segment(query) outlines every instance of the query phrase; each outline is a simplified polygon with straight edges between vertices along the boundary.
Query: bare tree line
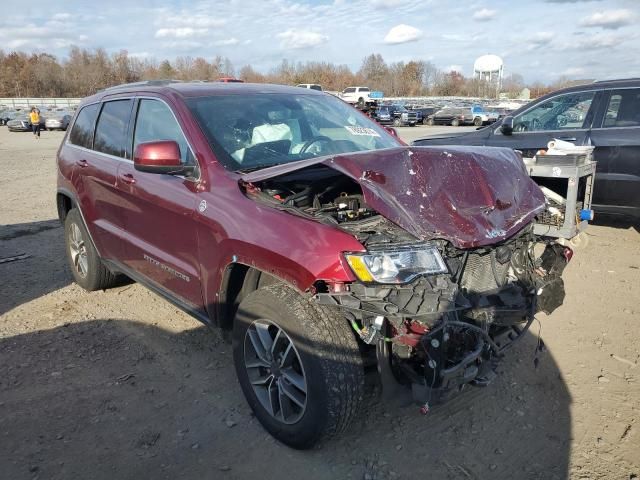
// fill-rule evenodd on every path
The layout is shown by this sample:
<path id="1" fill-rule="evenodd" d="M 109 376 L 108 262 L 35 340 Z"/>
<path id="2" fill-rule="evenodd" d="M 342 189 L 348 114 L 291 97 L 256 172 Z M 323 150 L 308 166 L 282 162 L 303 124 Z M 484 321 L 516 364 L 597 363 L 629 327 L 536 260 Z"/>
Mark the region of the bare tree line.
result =
<path id="1" fill-rule="evenodd" d="M 419 60 L 404 62 L 387 63 L 380 54 L 372 54 L 364 58 L 359 70 L 355 72 L 345 65 L 338 65 L 328 62 L 315 62 L 295 63 L 284 60 L 276 67 L 265 73 L 258 72 L 249 64 L 236 71 L 232 62 L 226 57 L 216 56 L 209 60 L 202 57 L 181 56 L 172 61 L 133 57 L 125 50 L 110 55 L 103 49 L 90 50 L 72 47 L 67 57 L 61 60 L 47 53 L 4 52 L 0 49 L 0 97 L 84 97 L 109 86 L 142 80 L 165 79 L 212 81 L 225 76 L 235 76 L 247 82 L 288 84 L 309 83 L 319 83 L 327 90 L 341 90 L 350 85 L 366 85 L 373 89 L 383 91 L 386 96 L 458 95 L 471 96 L 491 96 L 496 93 L 487 91 L 487 85 L 473 78 L 467 78 L 458 72 L 443 72 L 430 62 Z M 522 76 L 513 73 L 505 79 L 502 90 L 515 97 L 525 85 Z M 529 85 L 536 97 L 560 85 L 556 84 L 548 86 L 539 84 Z"/>

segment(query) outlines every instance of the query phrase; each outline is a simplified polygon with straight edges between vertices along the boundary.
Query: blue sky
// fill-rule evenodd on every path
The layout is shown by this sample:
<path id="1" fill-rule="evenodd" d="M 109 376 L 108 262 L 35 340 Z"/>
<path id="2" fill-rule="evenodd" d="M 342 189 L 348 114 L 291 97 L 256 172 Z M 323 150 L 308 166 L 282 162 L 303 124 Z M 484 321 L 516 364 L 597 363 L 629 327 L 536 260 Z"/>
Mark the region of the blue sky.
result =
<path id="1" fill-rule="evenodd" d="M 529 81 L 552 81 L 562 75 L 572 78 L 612 78 L 640 76 L 640 0 L 282 0 L 205 0 L 201 1 L 105 0 L 101 3 L 76 0 L 34 2 L 3 0 L 0 20 L 0 49 L 51 53 L 64 58 L 71 44 L 89 48 L 103 47 L 111 53 L 125 48 L 131 55 L 160 59 L 186 56 L 211 58 L 216 55 L 229 56 L 237 70 L 247 63 L 264 73 L 285 58 L 291 61 L 328 61 L 357 69 L 366 55 L 378 52 L 389 62 L 417 59 L 430 61 L 443 70 L 456 69 L 470 76 L 475 58 L 488 53 L 499 55 L 505 60 L 505 73 L 520 73 Z"/>

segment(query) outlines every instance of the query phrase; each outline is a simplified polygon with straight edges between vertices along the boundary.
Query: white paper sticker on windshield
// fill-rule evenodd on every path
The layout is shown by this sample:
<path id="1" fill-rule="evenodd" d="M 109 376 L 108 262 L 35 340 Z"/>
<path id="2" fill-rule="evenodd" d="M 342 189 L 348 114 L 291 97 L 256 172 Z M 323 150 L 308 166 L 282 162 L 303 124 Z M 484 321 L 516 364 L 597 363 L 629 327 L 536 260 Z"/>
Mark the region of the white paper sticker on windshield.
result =
<path id="1" fill-rule="evenodd" d="M 374 129 L 365 127 L 351 126 L 345 126 L 344 128 L 348 130 L 352 135 L 381 137 L 380 136 Z"/>

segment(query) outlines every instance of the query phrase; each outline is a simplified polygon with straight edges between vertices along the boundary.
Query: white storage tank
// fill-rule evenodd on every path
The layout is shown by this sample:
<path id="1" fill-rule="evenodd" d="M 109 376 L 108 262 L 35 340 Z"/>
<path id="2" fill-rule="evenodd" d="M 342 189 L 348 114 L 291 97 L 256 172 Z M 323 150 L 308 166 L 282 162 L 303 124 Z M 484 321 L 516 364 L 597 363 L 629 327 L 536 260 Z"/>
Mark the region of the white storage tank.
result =
<path id="1" fill-rule="evenodd" d="M 500 90 L 502 82 L 504 70 L 504 62 L 498 55 L 488 54 L 478 57 L 474 63 L 474 78 L 487 82 L 495 86 L 498 91 Z"/>

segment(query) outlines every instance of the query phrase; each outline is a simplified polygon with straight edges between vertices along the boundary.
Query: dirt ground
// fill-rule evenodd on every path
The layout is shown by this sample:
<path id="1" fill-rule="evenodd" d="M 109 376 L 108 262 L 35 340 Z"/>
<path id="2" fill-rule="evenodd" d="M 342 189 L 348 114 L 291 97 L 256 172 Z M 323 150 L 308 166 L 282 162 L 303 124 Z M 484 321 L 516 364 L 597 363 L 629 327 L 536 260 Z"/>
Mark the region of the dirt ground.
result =
<path id="1" fill-rule="evenodd" d="M 510 351 L 495 382 L 485 389 L 471 389 L 423 417 L 415 405 L 376 405 L 365 409 L 349 433 L 313 451 L 295 451 L 274 441 L 251 414 L 234 376 L 230 346 L 217 331 L 211 331 L 139 285 L 131 284 L 104 292 L 86 293 L 72 283 L 66 270 L 61 227 L 55 217 L 55 154 L 63 133 L 46 131 L 38 141 L 29 133 L 11 133 L 0 127 L 0 259 L 25 254 L 25 258 L 0 264 L 0 479 L 93 479 L 186 478 L 229 479 L 266 478 L 342 479 L 613 479 L 628 480 L 640 477 L 640 233 L 626 225 L 589 227 L 586 244 L 579 248 L 565 275 L 567 297 L 564 305 L 547 318 L 543 314 L 526 339 Z M 538 367 L 533 366 L 539 329 L 548 350 L 538 355 Z"/>

